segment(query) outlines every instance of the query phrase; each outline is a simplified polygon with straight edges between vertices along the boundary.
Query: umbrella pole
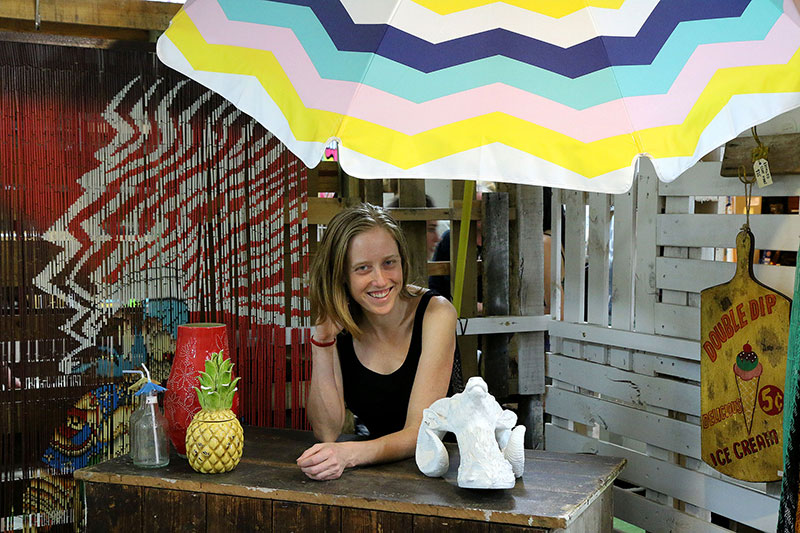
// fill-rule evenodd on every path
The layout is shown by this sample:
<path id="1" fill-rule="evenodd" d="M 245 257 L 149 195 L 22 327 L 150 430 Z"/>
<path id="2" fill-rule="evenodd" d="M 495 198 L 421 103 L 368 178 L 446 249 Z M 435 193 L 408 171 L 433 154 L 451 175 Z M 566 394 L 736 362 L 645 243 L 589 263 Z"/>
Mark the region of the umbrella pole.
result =
<path id="1" fill-rule="evenodd" d="M 461 215 L 461 219 L 455 277 L 453 303 L 459 317 L 461 316 L 461 306 L 463 291 L 463 286 L 465 275 L 465 267 L 470 226 L 472 206 L 475 188 L 475 180 L 470 180 L 465 182 L 462 205 Z"/>

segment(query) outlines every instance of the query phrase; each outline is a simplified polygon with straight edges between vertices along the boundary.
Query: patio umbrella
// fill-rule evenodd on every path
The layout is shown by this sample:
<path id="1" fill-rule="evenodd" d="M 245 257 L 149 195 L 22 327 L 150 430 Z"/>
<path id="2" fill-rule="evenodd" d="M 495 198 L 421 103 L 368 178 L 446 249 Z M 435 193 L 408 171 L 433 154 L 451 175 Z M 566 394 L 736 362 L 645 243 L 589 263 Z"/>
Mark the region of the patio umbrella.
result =
<path id="1" fill-rule="evenodd" d="M 157 42 L 159 59 L 224 96 L 271 131 L 310 168 L 317 165 L 330 141 L 339 141 L 339 163 L 348 174 L 363 178 L 425 178 L 480 179 L 615 193 L 626 191 L 632 185 L 634 161 L 642 154 L 652 159 L 661 180 L 671 181 L 707 153 L 747 129 L 800 105 L 800 16 L 793 0 L 564 0 L 560 1 L 402 0 L 189 0 Z"/>

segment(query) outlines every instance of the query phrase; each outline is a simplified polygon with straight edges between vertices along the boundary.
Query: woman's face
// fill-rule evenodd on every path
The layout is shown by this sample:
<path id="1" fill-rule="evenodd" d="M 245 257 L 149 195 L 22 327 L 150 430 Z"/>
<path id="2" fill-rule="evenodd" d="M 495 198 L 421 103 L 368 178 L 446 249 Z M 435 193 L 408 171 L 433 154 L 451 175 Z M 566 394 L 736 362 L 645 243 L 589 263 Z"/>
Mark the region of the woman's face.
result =
<path id="1" fill-rule="evenodd" d="M 392 310 L 402 288 L 403 278 L 400 255 L 397 244 L 389 232 L 382 228 L 376 227 L 356 236 L 350 241 L 347 258 L 349 290 L 352 297 L 365 311 L 380 315 L 387 314 Z"/>

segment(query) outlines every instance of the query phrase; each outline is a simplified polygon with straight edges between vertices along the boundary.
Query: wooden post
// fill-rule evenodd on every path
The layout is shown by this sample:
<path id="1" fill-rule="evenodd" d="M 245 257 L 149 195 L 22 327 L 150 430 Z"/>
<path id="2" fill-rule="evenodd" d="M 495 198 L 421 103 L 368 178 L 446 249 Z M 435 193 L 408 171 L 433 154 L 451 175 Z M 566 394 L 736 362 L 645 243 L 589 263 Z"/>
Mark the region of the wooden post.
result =
<path id="1" fill-rule="evenodd" d="M 653 245 L 656 241 L 656 222 L 659 202 L 657 189 L 658 179 L 651 162 L 646 158 L 639 158 L 639 169 L 635 177 L 637 184 L 637 191 L 634 251 L 636 251 L 634 297 L 634 331 L 651 334 L 655 333 L 655 304 L 658 298 L 658 290 L 655 283 L 656 277 L 655 267 L 656 249 Z"/>
<path id="2" fill-rule="evenodd" d="M 363 180 L 364 184 L 364 195 L 365 201 L 373 205 L 379 206 L 383 206 L 383 184 L 381 179 L 370 179 L 368 180 Z"/>
<path id="3" fill-rule="evenodd" d="M 614 249 L 611 296 L 611 322 L 612 328 L 627 331 L 632 330 L 633 320 L 633 276 L 635 251 L 634 246 L 634 235 L 635 203 L 637 182 L 635 179 L 631 189 L 626 193 L 615 195 L 614 200 L 614 218 L 613 222 L 614 234 Z"/>
<path id="4" fill-rule="evenodd" d="M 507 192 L 488 193 L 483 196 L 485 209 L 485 219 L 483 224 L 484 270 L 484 294 L 483 300 L 485 315 L 490 316 L 507 316 L 509 312 L 509 201 Z M 484 375 L 490 392 L 499 399 L 507 397 L 509 393 L 509 358 L 507 334 L 486 335 L 482 356 L 484 363 Z"/>
<path id="5" fill-rule="evenodd" d="M 345 173 L 339 165 L 339 171 L 340 189 L 342 192 L 341 196 L 345 199 L 345 206 L 351 206 L 360 203 L 362 200 L 360 180 Z"/>
<path id="6" fill-rule="evenodd" d="M 411 284 L 427 287 L 427 246 L 426 221 L 405 221 L 400 223 L 408 242 L 410 269 L 408 279 Z M 425 197 L 424 180 L 405 180 L 399 180 L 398 187 L 399 207 L 425 207 Z"/>
<path id="7" fill-rule="evenodd" d="M 586 228 L 585 223 L 586 193 L 581 191 L 563 191 L 563 195 L 566 208 L 565 261 L 564 302 L 563 319 L 568 322 L 579 323 L 585 321 L 585 306 L 586 272 L 585 268 L 586 254 Z"/>
<path id="8" fill-rule="evenodd" d="M 587 288 L 587 322 L 604 326 L 609 326 L 609 272 L 610 264 L 609 260 L 610 240 L 610 196 L 602 193 L 588 193 L 589 215 L 589 226 L 587 240 L 588 283 Z"/>
<path id="9" fill-rule="evenodd" d="M 535 236 L 543 236 L 543 191 L 541 187 L 512 185 L 504 187 L 510 191 L 510 205 L 515 208 L 516 216 L 510 223 L 509 239 L 510 253 L 510 314 L 523 316 L 540 315 L 544 312 L 544 258 L 543 239 Z M 545 390 L 544 332 L 532 332 L 515 334 L 510 343 L 510 358 L 517 361 L 516 383 L 510 383 L 517 388 L 520 423 L 526 426 L 525 446 L 534 449 L 543 449 L 544 440 L 543 397 Z"/>

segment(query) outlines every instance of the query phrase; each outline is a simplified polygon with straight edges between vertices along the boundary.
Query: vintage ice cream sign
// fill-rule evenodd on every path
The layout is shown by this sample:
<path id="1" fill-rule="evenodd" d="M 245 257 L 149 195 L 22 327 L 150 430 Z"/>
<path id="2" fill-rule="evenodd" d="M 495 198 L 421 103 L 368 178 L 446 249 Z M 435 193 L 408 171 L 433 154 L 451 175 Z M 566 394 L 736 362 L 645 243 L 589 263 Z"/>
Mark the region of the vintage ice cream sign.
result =
<path id="1" fill-rule="evenodd" d="M 734 478 L 756 482 L 779 480 L 778 471 L 782 469 L 782 424 L 783 396 L 789 328 L 790 300 L 755 280 L 752 274 L 752 233 L 744 229 L 737 237 L 738 266 L 735 276 L 727 283 L 703 290 L 701 296 L 701 449 L 703 460 L 717 470 Z"/>

